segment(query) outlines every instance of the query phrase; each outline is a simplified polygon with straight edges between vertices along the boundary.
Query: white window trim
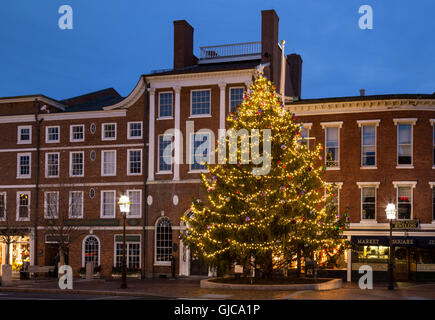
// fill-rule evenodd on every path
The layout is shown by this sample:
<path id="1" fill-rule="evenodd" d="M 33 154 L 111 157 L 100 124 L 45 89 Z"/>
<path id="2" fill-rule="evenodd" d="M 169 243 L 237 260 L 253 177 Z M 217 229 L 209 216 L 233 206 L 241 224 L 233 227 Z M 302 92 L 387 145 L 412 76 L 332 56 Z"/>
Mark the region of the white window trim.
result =
<path id="1" fill-rule="evenodd" d="M 413 219 L 414 209 L 413 201 L 414 199 L 413 193 L 417 183 L 417 181 L 392 181 L 393 185 L 396 190 L 395 201 L 394 201 L 396 208 L 397 211 L 398 209 L 398 187 L 411 187 L 411 202 L 410 200 L 411 206 L 411 215 L 409 219 L 409 220 L 411 220 Z M 408 220 L 408 219 L 396 219 L 401 221 L 405 220 Z"/>
<path id="2" fill-rule="evenodd" d="M 32 142 L 32 127 L 31 125 L 28 125 L 24 126 L 18 126 L 17 129 L 17 144 L 31 144 Z M 21 140 L 21 129 L 29 129 L 29 140 Z"/>
<path id="3" fill-rule="evenodd" d="M 19 179 L 27 179 L 31 178 L 32 170 L 32 154 L 30 153 L 18 153 L 17 156 L 17 174 L 16 178 Z M 20 172 L 20 157 L 22 157 L 23 156 L 29 156 L 29 174 L 25 175 L 21 175 Z"/>
<path id="4" fill-rule="evenodd" d="M 60 141 L 60 126 L 47 126 L 45 132 L 45 142 L 48 143 L 59 143 Z M 56 140 L 49 140 L 49 128 L 57 128 L 58 130 L 58 139 Z"/>
<path id="5" fill-rule="evenodd" d="M 48 152 L 46 153 L 45 154 L 45 178 L 58 178 L 60 173 L 60 153 L 58 152 Z M 48 155 L 50 155 L 51 154 L 57 154 L 58 156 L 58 174 L 55 176 L 49 176 L 48 173 L 49 173 L 48 166 Z"/>
<path id="6" fill-rule="evenodd" d="M 190 90 L 190 113 L 189 118 L 204 118 L 211 117 L 212 97 L 211 89 L 198 89 L 194 90 Z M 204 114 L 194 115 L 192 114 L 193 102 L 192 104 L 193 98 L 193 92 L 198 92 L 200 91 L 209 91 L 210 93 L 209 109 L 209 113 L 208 114 Z"/>
<path id="7" fill-rule="evenodd" d="M 417 122 L 417 118 L 403 118 L 399 119 L 393 119 L 394 123 L 396 126 L 396 169 L 414 169 L 414 157 L 413 152 L 414 144 L 414 140 L 413 136 L 414 126 Z M 411 164 L 399 164 L 398 161 L 398 155 L 399 147 L 398 149 L 399 139 L 399 124 L 410 124 L 411 126 Z"/>
<path id="8" fill-rule="evenodd" d="M 157 225 L 161 219 L 166 218 L 168 219 L 171 224 L 171 229 L 173 232 L 173 226 L 170 218 L 166 216 L 160 216 L 156 221 L 154 227 L 155 232 L 154 233 L 154 259 L 153 265 L 156 266 L 169 266 L 171 265 L 171 261 L 157 261 Z"/>
<path id="9" fill-rule="evenodd" d="M 158 172 L 157 170 L 156 174 L 172 174 L 173 168 L 173 163 L 171 163 L 171 169 L 169 170 L 160 170 L 160 136 L 171 136 L 171 148 L 173 151 L 174 137 L 173 135 L 163 134 L 159 134 L 157 138 L 157 152 L 158 150 L 157 157 L 157 162 L 158 160 L 157 166 Z"/>
<path id="10" fill-rule="evenodd" d="M 141 265 L 142 259 L 142 247 L 141 242 L 142 244 L 142 239 L 141 234 L 131 234 L 129 235 L 139 236 L 139 240 L 141 241 L 126 241 L 126 257 L 127 269 L 128 267 L 128 263 L 129 257 L 128 252 L 129 252 L 128 248 L 128 244 L 130 243 L 135 244 L 139 244 L 139 269 L 143 266 Z M 122 242 L 115 241 L 117 236 L 123 236 L 120 234 L 115 234 L 114 236 L 114 240 L 113 263 L 113 267 L 116 267 L 116 245 L 117 243 L 121 243 L 122 245 Z"/>
<path id="11" fill-rule="evenodd" d="M 98 266 L 100 266 L 101 248 L 101 242 L 98 236 L 97 236 L 93 234 L 90 234 L 85 236 L 82 242 L 82 267 L 86 267 L 85 264 L 85 244 L 86 240 L 90 237 L 93 237 L 97 239 L 98 241 Z M 95 265 L 94 267 L 96 267 Z"/>
<path id="12" fill-rule="evenodd" d="M 246 90 L 244 86 L 236 86 L 232 87 L 229 87 L 228 96 L 228 108 L 229 112 L 233 112 L 231 110 L 231 90 L 236 89 L 242 89 L 244 90 L 243 94 L 247 93 L 246 92 Z M 243 103 L 243 98 L 242 101 Z"/>
<path id="13" fill-rule="evenodd" d="M 324 147 L 325 153 L 324 151 L 325 163 L 326 171 L 340 170 L 341 158 L 340 154 L 341 152 L 341 148 L 340 144 L 341 144 L 340 138 L 341 134 L 341 130 L 340 130 L 342 127 L 343 121 L 337 121 L 335 122 L 321 122 L 320 124 L 325 133 L 324 132 L 325 138 L 325 143 Z M 338 129 L 338 154 L 337 152 L 338 158 L 338 166 L 332 167 L 330 167 L 326 166 L 327 160 L 327 132 L 326 128 L 331 128 L 333 127 L 337 127 Z"/>
<path id="14" fill-rule="evenodd" d="M 84 193 L 83 191 L 70 191 L 69 194 L 69 206 L 68 215 L 69 219 L 83 219 L 84 205 L 83 206 L 84 198 Z M 81 193 L 81 209 L 80 216 L 72 216 L 72 194 L 73 192 L 76 193 Z"/>
<path id="15" fill-rule="evenodd" d="M 331 185 L 335 184 L 337 186 L 338 194 L 338 206 L 337 211 L 339 215 L 340 212 L 340 197 L 341 191 L 343 184 L 343 182 L 326 182 L 327 185 Z M 324 196 L 326 200 L 327 191 L 325 190 Z"/>
<path id="16" fill-rule="evenodd" d="M 158 112 L 156 121 L 157 120 L 165 120 L 174 119 L 174 95 L 173 91 L 163 91 L 158 93 Z M 161 117 L 160 114 L 160 95 L 163 94 L 168 94 L 166 93 L 171 93 L 172 95 L 171 112 L 172 116 L 165 116 Z"/>
<path id="17" fill-rule="evenodd" d="M 192 169 L 192 163 L 193 165 L 192 156 L 192 152 L 195 153 L 194 146 L 192 139 L 192 136 L 198 134 L 204 134 L 208 135 L 208 139 L 207 141 L 209 142 L 208 153 L 208 157 L 207 162 L 210 162 L 211 154 L 211 143 L 210 138 L 211 140 L 211 134 L 208 132 L 200 132 L 192 133 L 191 131 L 189 140 L 190 146 L 190 150 L 191 154 L 189 155 L 190 161 L 188 174 L 201 173 L 205 173 L 209 172 L 207 168 L 203 169 Z"/>
<path id="18" fill-rule="evenodd" d="M 433 209 L 433 190 L 435 186 L 435 182 L 429 182 L 429 185 L 431 189 L 431 196 L 432 212 L 432 224 L 435 224 L 434 214 L 435 214 L 434 210 Z"/>
<path id="19" fill-rule="evenodd" d="M 357 185 L 360 190 L 360 223 L 365 224 L 377 224 L 377 196 L 377 191 L 379 187 L 380 183 L 381 182 L 356 182 Z M 375 189 L 375 218 L 373 219 L 363 219 L 362 217 L 363 203 L 363 198 L 362 200 L 363 194 L 362 189 L 366 187 L 374 187 Z"/>
<path id="20" fill-rule="evenodd" d="M 142 216 L 142 190 L 140 189 L 128 189 L 127 191 L 127 195 L 129 195 L 129 192 L 139 192 L 139 215 L 131 215 L 131 212 L 128 213 L 127 218 L 141 218 Z"/>
<path id="21" fill-rule="evenodd" d="M 0 216 L 0 221 L 6 221 L 7 213 L 7 192 L 0 192 L 0 196 L 3 195 L 4 197 L 4 216 L 2 219 Z"/>
<path id="22" fill-rule="evenodd" d="M 138 139 L 142 139 L 143 137 L 143 121 L 132 121 L 127 123 L 127 139 L 129 140 Z M 130 129 L 131 124 L 137 124 L 140 123 L 141 127 L 141 135 L 136 137 L 137 136 L 131 136 L 130 133 L 131 132 Z"/>
<path id="23" fill-rule="evenodd" d="M 30 221 L 31 209 L 31 191 L 17 191 L 16 194 L 16 221 Z M 27 194 L 28 198 L 28 217 L 26 218 L 20 218 L 19 215 L 20 199 L 20 195 L 23 194 Z"/>
<path id="24" fill-rule="evenodd" d="M 111 122 L 109 123 L 102 123 L 101 130 L 101 140 L 104 141 L 113 141 L 117 140 L 117 123 L 115 122 Z M 104 126 L 106 125 L 115 125 L 115 137 L 111 138 L 107 138 L 105 137 L 105 133 Z"/>
<path id="25" fill-rule="evenodd" d="M 69 163 L 69 168 L 70 166 L 69 175 L 71 177 L 84 177 L 85 167 L 85 160 L 84 151 L 72 151 L 70 152 Z M 83 166 L 82 175 L 73 175 L 72 158 L 72 154 L 74 153 L 80 153 L 84 156 L 82 157 L 83 161 Z"/>
<path id="26" fill-rule="evenodd" d="M 101 153 L 101 176 L 116 176 L 117 170 L 117 151 L 115 150 L 102 150 Z M 104 171 L 104 154 L 107 152 L 114 152 L 115 156 L 114 173 L 110 174 L 105 174 Z"/>
<path id="27" fill-rule="evenodd" d="M 59 204 L 59 192 L 57 191 L 47 191 L 45 192 L 44 193 L 44 218 L 47 219 L 58 219 L 59 217 L 59 209 L 60 211 Z M 48 193 L 53 193 L 57 194 L 57 202 L 56 207 L 57 205 L 57 211 L 58 211 L 56 216 L 48 216 L 48 211 L 47 194 L 50 194 Z"/>
<path id="28" fill-rule="evenodd" d="M 142 175 L 143 169 L 143 154 L 142 149 L 127 149 L 127 176 L 138 176 Z M 130 151 L 140 151 L 141 155 L 140 154 L 141 164 L 140 169 L 140 173 L 130 173 Z"/>
<path id="29" fill-rule="evenodd" d="M 70 142 L 84 142 L 85 140 L 85 125 L 83 124 L 73 124 L 75 125 L 70 125 Z M 83 138 L 81 139 L 74 139 L 73 136 L 73 127 L 82 127 L 83 129 Z"/>
<path id="30" fill-rule="evenodd" d="M 100 193 L 100 218 L 105 219 L 112 219 L 116 217 L 116 190 L 101 190 Z M 113 215 L 114 216 L 105 216 L 104 213 L 104 193 L 108 193 L 110 192 L 114 194 L 113 208 L 114 206 Z"/>
<path id="31" fill-rule="evenodd" d="M 378 156 L 377 147 L 377 127 L 378 127 L 381 120 L 377 119 L 375 120 L 357 120 L 358 127 L 362 128 L 361 129 L 361 157 L 360 161 L 361 166 L 360 169 L 377 169 L 377 154 Z M 364 126 L 375 126 L 375 165 L 371 166 L 365 165 L 363 165 L 363 138 L 363 130 Z"/>
<path id="32" fill-rule="evenodd" d="M 310 132 L 312 127 L 312 123 L 301 123 L 302 126 L 307 129 L 308 134 L 307 139 L 307 147 L 309 150 L 310 144 Z"/>

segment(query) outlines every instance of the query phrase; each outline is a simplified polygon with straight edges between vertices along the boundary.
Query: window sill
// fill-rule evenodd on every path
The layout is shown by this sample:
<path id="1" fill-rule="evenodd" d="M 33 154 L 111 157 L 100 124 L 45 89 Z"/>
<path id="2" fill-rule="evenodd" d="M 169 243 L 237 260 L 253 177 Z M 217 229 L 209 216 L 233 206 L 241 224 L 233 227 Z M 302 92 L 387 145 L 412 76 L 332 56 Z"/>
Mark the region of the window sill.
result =
<path id="1" fill-rule="evenodd" d="M 127 140 L 139 140 L 144 138 L 141 136 L 135 137 L 137 136 L 133 137 L 127 137 Z"/>
<path id="2" fill-rule="evenodd" d="M 159 117 L 155 120 L 172 120 L 175 118 L 173 117 Z"/>
<path id="3" fill-rule="evenodd" d="M 45 141 L 45 143 L 49 144 L 58 143 L 61 141 Z"/>
<path id="4" fill-rule="evenodd" d="M 117 217 L 113 216 L 100 216 L 101 219 L 114 219 Z"/>
<path id="5" fill-rule="evenodd" d="M 59 178 L 59 176 L 45 176 L 46 179 Z"/>
<path id="6" fill-rule="evenodd" d="M 140 176 L 143 174 L 141 173 L 127 173 L 127 176 Z"/>
<path id="7" fill-rule="evenodd" d="M 159 171 L 157 172 L 156 173 L 156 174 L 161 175 L 171 175 L 172 173 L 172 171 Z"/>
<path id="8" fill-rule="evenodd" d="M 111 177 L 112 175 L 112 177 L 116 176 L 116 172 L 115 174 L 101 174 L 102 177 Z"/>
<path id="9" fill-rule="evenodd" d="M 18 221 L 26 222 L 30 221 L 30 218 L 17 218 L 16 221 L 17 221 L 20 222 Z"/>
<path id="10" fill-rule="evenodd" d="M 379 223 L 374 219 L 363 219 L 359 222 L 362 224 L 369 225 L 373 225 Z"/>
<path id="11" fill-rule="evenodd" d="M 206 170 L 190 170 L 186 173 L 190 174 L 201 173 L 207 173 L 210 171 Z"/>
<path id="12" fill-rule="evenodd" d="M 171 262 L 154 262 L 154 264 L 152 265 L 157 266 L 169 266 L 169 267 L 171 266 Z"/>
<path id="13" fill-rule="evenodd" d="M 76 143 L 81 142 L 85 142 L 85 140 L 70 140 L 70 143 Z"/>
<path id="14" fill-rule="evenodd" d="M 414 169 L 414 166 L 412 165 L 398 165 L 397 164 L 396 169 Z"/>
<path id="15" fill-rule="evenodd" d="M 70 216 L 67 218 L 72 219 L 78 219 L 76 220 L 80 219 L 83 219 L 83 216 L 78 217 L 74 217 Z"/>
<path id="16" fill-rule="evenodd" d="M 114 138 L 103 138 L 105 139 L 101 139 L 101 141 L 115 141 L 118 139 Z"/>
<path id="17" fill-rule="evenodd" d="M 340 170 L 340 167 L 326 167 L 326 171 L 335 171 Z"/>
<path id="18" fill-rule="evenodd" d="M 32 144 L 32 142 L 31 141 L 27 142 L 28 141 L 24 142 L 18 142 L 16 143 L 20 145 L 27 144 Z"/>
<path id="19" fill-rule="evenodd" d="M 30 174 L 29 176 L 17 176 L 16 179 L 30 179 L 31 178 Z"/>
<path id="20" fill-rule="evenodd" d="M 191 115 L 190 114 L 189 119 L 194 118 L 210 118 L 211 116 L 211 114 L 206 114 L 202 115 L 203 114 L 199 115 Z"/>
<path id="21" fill-rule="evenodd" d="M 84 177 L 84 175 L 70 175 L 71 178 L 77 178 Z"/>
<path id="22" fill-rule="evenodd" d="M 376 167 L 378 166 L 363 166 L 359 168 L 362 170 L 367 170 L 374 169 L 374 170 L 379 168 Z"/>

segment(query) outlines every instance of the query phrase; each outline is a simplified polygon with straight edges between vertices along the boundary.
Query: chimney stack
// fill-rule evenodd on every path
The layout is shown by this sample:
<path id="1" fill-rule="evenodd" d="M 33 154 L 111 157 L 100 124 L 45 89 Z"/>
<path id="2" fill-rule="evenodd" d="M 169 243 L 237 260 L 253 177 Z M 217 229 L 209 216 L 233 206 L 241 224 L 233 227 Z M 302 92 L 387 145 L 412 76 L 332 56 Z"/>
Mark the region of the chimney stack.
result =
<path id="1" fill-rule="evenodd" d="M 264 74 L 272 81 L 278 89 L 280 86 L 281 51 L 278 45 L 278 37 L 279 19 L 275 11 L 276 10 L 264 10 L 261 12 L 262 16 L 261 45 L 262 45 L 262 55 L 261 64 L 270 63 L 270 67 L 265 68 Z"/>
<path id="2" fill-rule="evenodd" d="M 194 30 L 192 26 L 188 22 L 184 20 L 178 20 L 173 22 L 174 26 L 174 69 L 178 69 L 182 68 L 196 64 L 197 60 L 193 53 L 193 36 Z"/>
<path id="3" fill-rule="evenodd" d="M 360 89 L 360 96 L 365 96 L 365 89 Z"/>
<path id="4" fill-rule="evenodd" d="M 290 96 L 297 97 L 301 98 L 301 91 L 302 69 L 302 65 L 303 61 L 300 55 L 294 53 L 287 56 L 287 61 L 289 71 L 290 69 L 289 75 L 286 79 L 290 78 L 291 87 L 286 86 L 286 94 Z"/>

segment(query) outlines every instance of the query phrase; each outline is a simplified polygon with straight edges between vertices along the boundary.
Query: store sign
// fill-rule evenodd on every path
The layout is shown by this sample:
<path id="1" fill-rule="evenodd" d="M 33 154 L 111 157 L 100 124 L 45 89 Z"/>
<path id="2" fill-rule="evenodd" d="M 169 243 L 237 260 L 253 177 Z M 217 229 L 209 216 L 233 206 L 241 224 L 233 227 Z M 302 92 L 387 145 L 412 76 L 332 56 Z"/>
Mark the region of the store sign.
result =
<path id="1" fill-rule="evenodd" d="M 416 219 L 412 220 L 399 220 L 393 221 L 393 229 L 417 229 L 419 226 L 419 221 Z"/>
<path id="2" fill-rule="evenodd" d="M 65 225 L 70 226 L 119 226 L 119 220 L 117 219 L 86 219 L 82 220 L 67 220 L 65 221 Z"/>

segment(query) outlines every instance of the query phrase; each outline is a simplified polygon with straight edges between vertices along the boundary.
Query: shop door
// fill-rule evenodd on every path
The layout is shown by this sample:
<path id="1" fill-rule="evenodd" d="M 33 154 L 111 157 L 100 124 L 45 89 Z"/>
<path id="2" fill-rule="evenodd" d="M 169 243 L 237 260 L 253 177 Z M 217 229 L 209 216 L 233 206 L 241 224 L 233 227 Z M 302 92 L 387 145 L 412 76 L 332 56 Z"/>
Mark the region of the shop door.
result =
<path id="1" fill-rule="evenodd" d="M 59 250 L 57 244 L 53 244 L 49 243 L 51 244 L 46 244 L 45 251 L 45 265 L 48 266 L 54 266 L 55 262 L 55 258 L 57 255 Z"/>
<path id="2" fill-rule="evenodd" d="M 409 280 L 408 256 L 408 249 L 406 248 L 400 247 L 396 247 L 395 251 L 394 276 L 396 281 L 405 281 Z"/>
<path id="3" fill-rule="evenodd" d="M 195 256 L 191 255 L 190 264 L 190 275 L 195 275 L 208 276 L 208 265 L 201 259 Z"/>

